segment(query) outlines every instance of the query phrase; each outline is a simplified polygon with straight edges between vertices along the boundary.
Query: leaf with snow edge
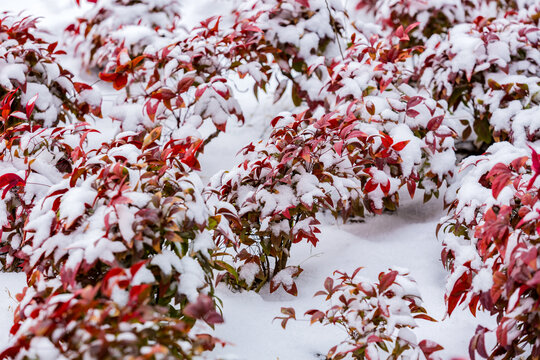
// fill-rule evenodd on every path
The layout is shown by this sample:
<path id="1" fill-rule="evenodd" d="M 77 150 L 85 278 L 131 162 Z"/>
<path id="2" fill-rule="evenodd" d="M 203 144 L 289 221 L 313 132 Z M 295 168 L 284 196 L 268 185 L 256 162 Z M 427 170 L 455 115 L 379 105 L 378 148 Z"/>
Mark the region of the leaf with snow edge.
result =
<path id="1" fill-rule="evenodd" d="M 22 178 L 17 175 L 12 173 L 8 173 L 0 176 L 0 189 L 4 188 L 2 195 L 2 199 L 5 199 L 6 195 L 13 187 L 18 186 L 25 186 L 25 182 Z"/>
<path id="2" fill-rule="evenodd" d="M 512 179 L 513 175 L 512 171 L 506 165 L 502 163 L 497 163 L 493 168 L 487 175 L 487 178 L 490 179 L 492 186 L 492 193 L 494 198 L 496 199 L 500 193 L 506 186 L 510 184 Z"/>
<path id="3" fill-rule="evenodd" d="M 430 340 L 422 340 L 418 345 L 424 354 L 427 359 L 431 359 L 431 355 L 436 352 L 444 349 L 442 346 L 435 342 Z"/>
<path id="4" fill-rule="evenodd" d="M 282 270 L 272 277 L 270 284 L 270 293 L 275 292 L 281 285 L 285 291 L 293 296 L 297 296 L 298 291 L 296 284 L 293 279 L 299 276 L 299 274 L 304 270 L 297 266 L 288 266 Z"/>
<path id="5" fill-rule="evenodd" d="M 30 99 L 26 105 L 25 109 L 26 111 L 26 115 L 27 119 L 30 119 L 30 117 L 34 109 L 34 107 L 39 95 L 39 93 L 37 93 L 31 98 Z"/>
<path id="6" fill-rule="evenodd" d="M 325 313 L 321 311 L 314 309 L 306 311 L 305 315 L 309 315 L 310 317 L 310 323 L 312 324 L 316 322 L 322 322 L 325 316 Z"/>
<path id="7" fill-rule="evenodd" d="M 490 330 L 478 324 L 475 334 L 471 339 L 469 345 L 469 353 L 471 360 L 475 360 L 475 353 L 478 352 L 478 354 L 484 358 L 488 358 L 489 357 L 486 350 L 485 343 L 485 334 Z"/>

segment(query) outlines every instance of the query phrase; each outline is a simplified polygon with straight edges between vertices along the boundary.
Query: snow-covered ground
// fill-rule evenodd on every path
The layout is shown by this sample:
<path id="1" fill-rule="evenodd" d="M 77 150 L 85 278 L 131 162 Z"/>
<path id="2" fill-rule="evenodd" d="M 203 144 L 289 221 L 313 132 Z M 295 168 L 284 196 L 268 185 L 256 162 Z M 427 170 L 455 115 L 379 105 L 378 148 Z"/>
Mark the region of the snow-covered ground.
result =
<path id="1" fill-rule="evenodd" d="M 299 293 L 297 298 L 279 290 L 271 295 L 266 287 L 258 294 L 253 292 L 233 293 L 224 287 L 218 287 L 217 295 L 223 302 L 225 324 L 216 327 L 215 335 L 230 344 L 210 355 L 225 359 L 278 359 L 285 360 L 322 359 L 330 347 L 345 339 L 345 335 L 338 328 L 324 327 L 318 324 L 310 325 L 308 320 L 289 322 L 286 332 L 282 330 L 279 321 L 273 321 L 274 317 L 279 316 L 281 307 L 294 307 L 299 317 L 308 309 L 323 307 L 323 299 L 312 295 L 322 288 L 324 279 L 336 270 L 352 271 L 358 267 L 364 267 L 364 275 L 375 279 L 379 272 L 395 267 L 407 268 L 418 283 L 428 313 L 439 321 L 435 323 L 420 320 L 416 333 L 419 339 L 432 339 L 446 348 L 440 355 L 445 359 L 468 358 L 468 343 L 478 323 L 488 327 L 494 327 L 494 320 L 486 314 L 479 314 L 476 319 L 466 311 L 457 311 L 449 318 L 445 318 L 444 291 L 446 274 L 439 259 L 441 248 L 435 234 L 436 223 L 444 213 L 441 201 L 437 200 L 424 204 L 419 200 L 405 200 L 397 213 L 368 218 L 364 223 L 336 224 L 329 218 L 324 218 L 319 245 L 315 248 L 301 243 L 293 249 L 290 264 L 302 264 L 303 272 L 297 282 Z M 245 127 L 232 127 L 209 145 L 202 161 L 205 179 L 221 169 L 230 168 L 234 163 L 234 155 L 246 144 L 261 137 L 265 130 L 261 121 L 252 121 L 248 115 Z M 74 0 L 26 0 L 4 1 L 0 8 L 6 11 L 26 10 L 25 14 L 43 17 L 42 24 L 53 32 L 58 32 L 83 10 L 76 7 Z M 0 273 L 0 346 L 6 344 L 16 302 L 15 296 L 25 285 L 25 275 Z M 187 2 L 185 19 L 189 25 L 193 25 L 204 16 L 214 15 L 230 7 L 234 0 Z M 247 114 L 259 114 L 270 118 L 274 116 L 266 107 L 254 109 L 247 99 L 244 105 Z"/>

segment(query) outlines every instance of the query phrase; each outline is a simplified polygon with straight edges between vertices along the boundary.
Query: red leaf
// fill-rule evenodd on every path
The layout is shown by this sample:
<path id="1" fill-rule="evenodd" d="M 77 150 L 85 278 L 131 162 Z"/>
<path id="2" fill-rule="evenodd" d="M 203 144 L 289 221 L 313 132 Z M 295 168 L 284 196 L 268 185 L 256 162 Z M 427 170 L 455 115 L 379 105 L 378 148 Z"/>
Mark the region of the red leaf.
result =
<path id="1" fill-rule="evenodd" d="M 366 184 L 364 188 L 364 191 L 367 193 L 369 193 L 375 190 L 378 186 L 378 184 L 374 183 L 370 178 Z"/>
<path id="2" fill-rule="evenodd" d="M 25 107 L 27 119 L 30 119 L 30 117 L 34 109 L 35 103 L 38 98 L 39 94 L 36 94 L 30 99 L 26 105 L 26 109 Z"/>
<path id="3" fill-rule="evenodd" d="M 412 24 L 411 24 L 405 29 L 405 33 L 407 33 L 408 35 L 409 32 L 420 24 L 420 22 L 416 22 Z"/>
<path id="4" fill-rule="evenodd" d="M 381 132 L 381 139 L 382 143 L 385 148 L 389 148 L 393 143 L 393 139 L 388 135 Z"/>
<path id="5" fill-rule="evenodd" d="M 118 75 L 113 82 L 113 86 L 115 90 L 119 90 L 123 88 L 127 85 L 128 79 L 128 75 L 124 73 L 120 73 L 116 75 Z"/>
<path id="6" fill-rule="evenodd" d="M 394 150 L 399 151 L 403 150 L 403 148 L 411 141 L 407 140 L 406 141 L 402 141 L 394 144 L 392 147 Z"/>
<path id="7" fill-rule="evenodd" d="M 343 144 L 344 146 L 344 141 L 342 140 L 334 144 L 334 148 L 339 156 L 343 155 L 342 154 Z"/>
<path id="8" fill-rule="evenodd" d="M 201 97 L 203 95 L 207 88 L 207 86 L 199 86 L 196 91 L 195 94 L 195 95 L 197 99 Z"/>
<path id="9" fill-rule="evenodd" d="M 159 101 L 154 101 L 154 104 L 152 104 L 152 99 L 149 99 L 144 106 L 149 117 L 151 121 L 154 121 L 155 120 L 155 116 L 159 105 Z"/>
<path id="10" fill-rule="evenodd" d="M 142 260 L 135 264 L 129 269 L 132 276 L 136 276 L 135 275 L 147 262 L 147 260 Z"/>
<path id="11" fill-rule="evenodd" d="M 283 286 L 286 292 L 294 296 L 297 296 L 298 293 L 296 284 L 294 281 L 290 287 L 285 287 L 284 283 Z"/>
<path id="12" fill-rule="evenodd" d="M 92 87 L 89 85 L 84 83 L 78 82 L 74 82 L 74 87 L 77 93 L 79 93 L 85 90 L 92 90 Z"/>
<path id="13" fill-rule="evenodd" d="M 407 103 L 407 109 L 414 107 L 421 103 L 424 98 L 420 96 L 413 96 Z"/>
<path id="14" fill-rule="evenodd" d="M 430 131 L 436 131 L 441 125 L 444 118 L 444 116 L 443 115 L 432 118 L 427 125 L 427 129 Z"/>
<path id="15" fill-rule="evenodd" d="M 387 273 L 380 273 L 379 276 L 379 291 L 381 294 L 393 284 L 398 274 L 398 272 L 394 270 Z"/>
<path id="16" fill-rule="evenodd" d="M 409 180 L 407 183 L 407 188 L 411 198 L 414 198 L 414 196 L 416 188 L 416 182 L 413 180 Z"/>
<path id="17" fill-rule="evenodd" d="M 308 8 L 310 7 L 309 0 L 295 0 L 295 1 L 303 6 Z"/>
<path id="18" fill-rule="evenodd" d="M 199 170 L 200 166 L 198 161 L 197 158 L 198 153 L 202 146 L 204 144 L 202 140 L 199 139 L 190 146 L 187 150 L 184 157 L 180 161 L 192 168 L 192 169 Z"/>
<path id="19" fill-rule="evenodd" d="M 421 313 L 414 316 L 414 319 L 420 319 L 433 322 L 438 322 L 434 318 L 426 314 L 422 313 Z"/>
<path id="20" fill-rule="evenodd" d="M 492 187 L 492 193 L 494 198 L 496 199 L 500 193 L 507 185 L 511 183 L 512 177 L 513 175 L 511 171 L 506 165 L 502 163 L 497 163 L 488 174 L 487 177 L 491 181 Z"/>
<path id="21" fill-rule="evenodd" d="M 401 39 L 402 39 L 404 35 L 405 35 L 404 30 L 402 25 L 401 25 L 396 29 L 395 34 L 395 36 Z"/>
<path id="22" fill-rule="evenodd" d="M 367 340 L 367 343 L 371 343 L 376 342 L 376 343 L 384 341 L 381 338 L 375 335 L 370 335 Z"/>
<path id="23" fill-rule="evenodd" d="M 164 88 L 162 88 L 152 93 L 151 96 L 152 98 L 160 100 L 170 100 L 177 96 L 176 95 L 172 90 Z"/>
<path id="24" fill-rule="evenodd" d="M 223 319 L 221 315 L 215 310 L 214 304 L 212 300 L 209 296 L 204 294 L 200 294 L 196 302 L 188 304 L 183 311 L 185 315 L 186 315 L 195 319 L 201 319 L 211 325 L 219 323 L 223 323 Z"/>
<path id="25" fill-rule="evenodd" d="M 2 199 L 4 199 L 8 191 L 12 189 L 13 187 L 18 186 L 24 186 L 25 184 L 24 180 L 20 177 L 17 175 L 12 173 L 8 173 L 1 176 L 0 177 L 0 189 L 4 187 L 4 190 L 2 194 Z"/>
<path id="26" fill-rule="evenodd" d="M 118 75 L 117 73 L 106 73 L 100 72 L 99 74 L 99 78 L 104 81 L 107 82 L 114 82 Z"/>
<path id="27" fill-rule="evenodd" d="M 381 189 L 385 195 L 389 195 L 388 194 L 390 190 L 391 184 L 389 180 L 386 181 L 388 182 L 384 185 L 381 184 Z"/>
<path id="28" fill-rule="evenodd" d="M 368 101 L 366 104 L 366 110 L 367 110 L 369 114 L 373 116 L 375 113 L 375 107 L 373 103 L 374 102 Z"/>
<path id="29" fill-rule="evenodd" d="M 334 293 L 334 289 L 335 290 L 333 285 L 334 283 L 333 279 L 329 277 L 327 277 L 324 283 L 324 287 L 327 291 L 328 295 L 332 296 L 331 295 Z"/>
<path id="30" fill-rule="evenodd" d="M 325 315 L 322 311 L 316 310 L 310 310 L 305 313 L 307 315 L 311 315 L 310 322 L 312 324 L 318 321 L 320 322 L 324 319 Z"/>
<path id="31" fill-rule="evenodd" d="M 529 190 L 533 185 L 536 179 L 540 174 L 540 158 L 539 154 L 535 151 L 535 149 L 529 146 L 532 152 L 531 158 L 532 162 L 532 169 L 533 169 L 535 173 L 533 177 L 530 181 L 527 188 Z"/>
<path id="32" fill-rule="evenodd" d="M 448 315 L 451 315 L 453 311 L 462 298 L 464 293 L 469 289 L 472 281 L 470 273 L 465 272 L 456 282 L 447 300 Z"/>
<path id="33" fill-rule="evenodd" d="M 194 76 L 184 76 L 178 83 L 177 87 L 177 91 L 180 95 L 181 94 L 187 91 L 191 86 L 194 82 L 195 78 Z"/>
<path id="34" fill-rule="evenodd" d="M 443 350 L 444 349 L 442 346 L 435 342 L 430 340 L 422 340 L 418 345 L 426 357 L 427 358 L 429 359 L 431 354 L 437 351 Z"/>
<path id="35" fill-rule="evenodd" d="M 141 285 L 136 285 L 131 288 L 129 292 L 129 298 L 130 302 L 135 303 L 139 303 L 144 301 L 144 299 L 148 297 L 150 293 L 151 287 L 149 284 L 139 284 Z"/>
<path id="36" fill-rule="evenodd" d="M 481 326 L 478 326 L 475 334 L 471 339 L 469 346 L 469 354 L 471 359 L 474 360 L 475 358 L 475 352 L 478 352 L 482 357 L 487 358 L 489 357 L 486 350 L 485 345 L 485 339 L 484 341 L 485 333 L 489 330 Z"/>

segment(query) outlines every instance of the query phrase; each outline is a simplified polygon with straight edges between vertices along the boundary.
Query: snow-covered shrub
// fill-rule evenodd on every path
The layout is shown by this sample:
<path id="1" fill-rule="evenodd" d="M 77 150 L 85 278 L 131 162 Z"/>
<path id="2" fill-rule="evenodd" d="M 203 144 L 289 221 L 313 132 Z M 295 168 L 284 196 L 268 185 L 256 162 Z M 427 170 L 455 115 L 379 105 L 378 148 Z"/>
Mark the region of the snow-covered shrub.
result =
<path id="1" fill-rule="evenodd" d="M 143 263 L 138 263 L 129 268 L 111 268 L 102 281 L 66 292 L 59 280 L 46 280 L 39 272 L 35 272 L 30 279 L 29 286 L 19 296 L 20 303 L 15 313 L 15 325 L 11 330 L 13 337 L 8 346 L 0 355 L 1 359 L 40 359 L 45 357 L 59 359 L 91 358 L 108 359 L 132 358 L 141 359 L 190 359 L 204 351 L 213 349 L 220 341 L 207 334 L 193 334 L 191 330 L 198 319 L 212 325 L 223 322 L 221 315 L 215 311 L 212 299 L 202 294 L 186 307 L 182 313 L 180 309 L 169 307 L 166 301 L 152 296 L 153 289 L 156 285 L 149 281 L 147 271 Z M 168 284 L 164 282 L 158 285 L 165 288 Z"/>
<path id="2" fill-rule="evenodd" d="M 117 57 L 116 63 L 106 72 L 100 74 L 101 79 L 112 83 L 117 90 L 125 88 L 125 94 L 118 99 L 120 111 L 111 114 L 123 121 L 122 125 L 125 129 L 134 130 L 139 124 L 152 128 L 156 121 L 166 122 L 170 127 L 178 128 L 182 127 L 199 128 L 204 120 L 210 120 L 218 130 L 224 131 L 227 123 L 233 119 L 243 122 L 243 116 L 237 100 L 232 96 L 231 83 L 226 77 L 231 74 L 231 62 L 245 55 L 241 46 L 249 46 L 249 43 L 240 45 L 246 38 L 246 33 L 236 33 L 238 38 L 224 36 L 220 29 L 218 18 L 211 18 L 201 23 L 200 27 L 193 30 L 190 36 L 160 49 L 153 53 L 132 58 L 127 51 L 121 51 Z M 137 116 L 130 120 L 132 113 Z"/>
<path id="3" fill-rule="evenodd" d="M 57 43 L 50 43 L 42 39 L 41 34 L 36 27 L 36 19 L 28 17 L 21 19 L 4 14 L 0 20 L 0 104 L 1 108 L 0 135 L 0 186 L 3 190 L 2 199 L 0 203 L 0 261 L 4 269 L 18 270 L 20 265 L 19 252 L 23 238 L 23 227 L 34 204 L 45 195 L 49 187 L 59 182 L 65 174 L 71 172 L 71 162 L 72 152 L 77 145 L 66 139 L 77 133 L 82 136 L 86 126 L 82 121 L 91 116 L 101 116 L 101 97 L 90 85 L 74 81 L 74 75 L 60 66 L 56 58 L 64 52 L 57 49 Z"/>
<path id="4" fill-rule="evenodd" d="M 41 357 L 45 347 L 60 357 L 120 357 L 131 355 L 157 354 L 167 358 L 190 357 L 214 346 L 216 340 L 208 335 L 195 335 L 191 330 L 198 318 L 211 325 L 223 321 L 215 311 L 212 284 L 213 251 L 212 230 L 221 231 L 220 218 L 205 203 L 201 195 L 203 184 L 198 176 L 190 170 L 199 168 L 197 156 L 204 146 L 193 129 L 150 125 L 142 129 L 99 137 L 108 140 L 100 145 L 95 138 L 88 142 L 88 135 L 98 130 L 80 120 L 92 115 L 100 116 L 100 99 L 90 86 L 72 81 L 73 76 L 56 64 L 56 44 L 50 45 L 36 36 L 35 22 L 28 18 L 18 22 L 4 18 L 1 30 L 4 65 L 0 70 L 6 78 L 2 85 L 0 136 L 0 189 L 1 259 L 4 269 L 23 269 L 27 274 L 30 286 L 17 312 L 10 347 L 0 357 L 5 358 Z M 120 62 L 128 54 L 124 51 L 117 58 Z M 131 62 L 129 71 L 134 71 L 138 64 Z"/>
<path id="5" fill-rule="evenodd" d="M 294 105 L 299 106 L 305 103 L 312 111 L 321 106 L 328 111 L 330 105 L 326 99 L 326 94 L 320 91 L 325 82 L 329 80 L 329 74 L 324 68 L 331 65 L 335 60 L 343 56 L 346 46 L 345 31 L 347 14 L 339 1 L 331 0 L 289 1 L 277 0 L 252 0 L 244 2 L 235 13 L 237 25 L 258 29 L 256 47 L 259 57 L 238 68 L 239 72 L 251 74 L 260 87 L 266 91 L 266 83 L 273 80 L 277 85 L 274 91 L 274 101 L 279 100 L 289 88 Z M 258 68 L 264 71 L 263 81 L 258 80 L 262 76 L 251 73 Z"/>
<path id="6" fill-rule="evenodd" d="M 150 351 L 149 346 L 174 358 L 213 347 L 214 340 L 211 336 L 193 337 L 188 333 L 194 322 L 190 318 L 200 318 L 209 323 L 222 321 L 215 313 L 211 287 L 214 245 L 209 231 L 217 227 L 220 216 L 213 216 L 201 196 L 202 184 L 197 175 L 189 171 L 189 166 L 196 166 L 195 154 L 202 140 L 163 138 L 159 127 L 148 133 L 123 133 L 96 149 L 87 150 L 83 145 L 86 133 L 78 137 L 80 146 L 71 150 L 71 168 L 44 192 L 29 211 L 22 232 L 22 243 L 16 251 L 30 280 L 36 277 L 42 278 L 18 310 L 13 330 L 12 348 L 5 353 L 10 358 L 23 358 L 44 344 L 52 344 L 58 353 L 66 357 L 108 354 L 113 357 Z M 25 186 L 17 180 L 7 183 L 8 191 L 13 191 L 15 186 Z M 137 332 L 128 339 L 122 338 L 120 332 Z"/>
<path id="7" fill-rule="evenodd" d="M 317 245 L 317 213 L 326 210 L 345 219 L 352 215 L 364 216 L 365 212 L 380 213 L 385 209 L 395 209 L 399 201 L 397 190 L 411 179 L 411 169 L 404 175 L 402 153 L 406 153 L 409 140 L 397 141 L 387 134 L 380 132 L 377 127 L 359 120 L 351 113 L 346 115 L 328 114 L 319 119 L 309 118 L 304 113 L 297 115 L 282 115 L 273 120 L 274 130 L 268 141 L 255 145 L 251 144 L 244 149 L 244 159 L 236 169 L 216 175 L 211 185 L 219 200 L 234 205 L 231 228 L 237 235 L 231 239 L 223 235 L 217 241 L 236 250 L 235 261 L 241 264 L 239 274 L 241 287 L 257 288 L 283 271 L 288 272 L 287 261 L 292 244 L 305 240 Z M 290 280 L 283 283 L 286 290 L 295 292 Z M 273 279 L 273 288 L 280 286 Z"/>
<path id="8" fill-rule="evenodd" d="M 455 198 L 450 207 L 449 216 L 439 225 L 444 229 L 442 237 L 444 248 L 442 255 L 443 263 L 452 271 L 447 283 L 446 299 L 450 315 L 458 305 L 468 306 L 473 315 L 479 307 L 497 315 L 497 344 L 495 348 L 486 350 L 484 344 L 484 334 L 489 330 L 479 327 L 471 342 L 470 353 L 472 358 L 476 350 L 482 357 L 504 355 L 508 358 L 520 355 L 525 351 L 533 358 L 540 355 L 540 306 L 538 302 L 540 278 L 539 264 L 540 196 L 537 178 L 540 174 L 540 156 L 534 151 L 516 147 L 506 142 L 501 142 L 490 147 L 485 155 L 469 158 L 464 162 L 459 180 L 449 191 L 448 196 Z"/>
<path id="9" fill-rule="evenodd" d="M 372 15 L 377 23 L 387 30 L 393 30 L 401 26 L 406 27 L 416 23 L 419 27 L 410 35 L 413 43 L 420 44 L 434 34 L 440 34 L 445 33 L 456 24 L 471 22 L 479 16 L 486 18 L 492 18 L 505 15 L 506 12 L 511 12 L 524 8 L 535 3 L 531 0 L 519 1 L 509 0 L 433 0 L 429 1 L 425 0 L 359 0 L 356 8 Z"/>
<path id="10" fill-rule="evenodd" d="M 61 123 L 70 123 L 77 120 L 84 120 L 85 116 L 89 114 L 100 116 L 101 112 L 101 96 L 87 84 L 74 81 L 74 75 L 57 63 L 57 58 L 63 51 L 57 49 L 57 43 L 50 43 L 44 40 L 36 27 L 37 19 L 28 17 L 20 19 L 14 16 L 3 14 L 0 20 L 0 97 L 16 89 L 20 90 L 15 93 L 12 105 L 18 109 L 33 108 L 34 110 L 29 119 L 25 117 L 24 111 L 12 117 L 13 121 L 17 122 L 21 120 L 49 127 Z"/>
<path id="11" fill-rule="evenodd" d="M 77 55 L 81 58 L 83 68 L 87 70 L 104 70 L 107 66 L 119 53 L 122 49 L 126 49 L 129 55 L 134 58 L 143 54 L 145 50 L 154 51 L 171 43 L 175 37 L 186 33 L 180 24 L 181 5 L 179 0 L 102 0 L 93 2 L 97 4 L 75 22 L 67 27 L 66 31 Z"/>
<path id="12" fill-rule="evenodd" d="M 417 91 L 406 83 L 411 74 L 404 71 L 404 64 L 413 50 L 400 48 L 400 38 L 387 40 L 374 37 L 368 39 L 359 36 L 351 45 L 344 59 L 334 63 L 327 71 L 333 75 L 321 90 L 334 111 L 313 118 L 309 109 L 297 115 L 289 114 L 280 115 L 272 121 L 273 131 L 268 140 L 245 148 L 237 168 L 215 176 L 211 186 L 219 199 L 236 207 L 230 216 L 231 228 L 237 235 L 232 240 L 220 235 L 218 242 L 235 250 L 234 261 L 239 272 L 226 275 L 242 287 L 257 289 L 270 279 L 272 291 L 283 283 L 286 290 L 295 293 L 294 281 L 289 280 L 298 274 L 297 268 L 286 266 L 292 244 L 305 239 L 315 245 L 317 241 L 317 213 L 328 210 L 335 216 L 346 220 L 352 215 L 363 216 L 367 213 L 381 213 L 384 209 L 395 210 L 399 204 L 398 189 L 406 185 L 412 198 L 418 186 L 423 189 L 427 199 L 438 194 L 438 190 L 447 179 L 452 176 L 456 161 L 453 146 L 454 133 L 446 123 L 444 106 L 429 97 L 429 93 Z M 276 276 L 287 281 L 272 280 Z"/>
<path id="13" fill-rule="evenodd" d="M 195 297 L 198 290 L 206 287 L 205 276 L 196 259 L 209 271 L 208 264 L 213 245 L 205 228 L 215 226 L 219 219 L 212 216 L 204 203 L 200 193 L 202 185 L 197 175 L 188 173 L 188 168 L 184 163 L 193 164 L 195 150 L 200 144 L 200 140 L 174 139 L 160 145 L 160 127 L 149 133 L 135 134 L 119 134 L 111 143 L 105 143 L 98 149 L 85 152 L 80 149 L 72 152 L 73 163 L 72 171 L 48 189 L 47 194 L 38 201 L 30 213 L 24 231 L 22 254 L 25 258 L 24 268 L 29 274 L 37 270 L 48 276 L 60 275 L 65 285 L 94 283 L 101 280 L 109 267 L 122 265 L 127 266 L 144 259 L 153 259 L 147 266 L 153 269 L 156 281 L 181 277 L 182 271 L 193 272 L 188 277 L 200 274 L 202 278 L 168 287 L 174 297 Z"/>
<path id="14" fill-rule="evenodd" d="M 0 187 L 2 194 L 0 205 L 0 226 L 1 224 L 0 259 L 4 270 L 16 271 L 21 270 L 23 255 L 20 251 L 23 245 L 24 237 L 24 227 L 33 208 L 37 202 L 45 197 L 52 186 L 62 181 L 63 176 L 68 174 L 72 171 L 71 156 L 75 148 L 72 142 L 66 141 L 66 137 L 87 134 L 89 130 L 83 122 L 73 126 L 49 128 L 42 128 L 36 125 L 21 124 L 12 127 L 0 134 Z"/>
<path id="15" fill-rule="evenodd" d="M 390 270 L 380 273 L 377 282 L 358 276 L 360 268 L 349 275 L 345 272 L 335 271 L 336 278 L 328 277 L 324 283 L 324 290 L 318 291 L 314 296 L 325 296 L 329 306 L 322 310 L 315 309 L 307 311 L 304 315 L 309 315 L 311 323 L 319 322 L 325 325 L 339 326 L 347 333 L 347 339 L 329 350 L 326 359 L 366 359 L 403 358 L 414 359 L 431 358 L 433 353 L 444 348 L 430 340 L 417 341 L 416 336 L 410 329 L 417 327 L 416 319 L 434 321 L 422 306 L 421 298 L 415 282 L 404 270 Z M 283 329 L 289 320 L 297 318 L 293 308 L 281 308 L 284 315 L 276 318 L 282 320 Z"/>
<path id="16" fill-rule="evenodd" d="M 328 106 L 319 91 L 324 83 L 308 70 L 311 65 L 318 65 L 322 61 L 329 65 L 334 57 L 340 54 L 335 39 L 343 27 L 333 16 L 342 9 L 332 5 L 330 14 L 324 1 L 315 1 L 309 7 L 295 1 L 265 1 L 245 2 L 233 15 L 236 19 L 230 28 L 223 26 L 220 18 L 209 18 L 183 37 L 171 38 L 169 43 L 153 50 L 149 49 L 140 57 L 118 46 L 116 62 L 112 61 L 100 76 L 102 80 L 112 82 L 116 89 L 126 88 L 126 94 L 118 100 L 121 108 L 125 102 L 138 104 L 143 107 L 144 118 L 133 124 L 134 120 L 126 120 L 125 129 L 131 129 L 139 123 L 150 127 L 154 121 L 168 119 L 173 126 L 188 125 L 197 128 L 209 118 L 218 130 L 225 130 L 227 122 L 234 119 L 243 123 L 244 117 L 233 91 L 233 79 L 249 76 L 254 83 L 255 96 L 261 89 L 265 91 L 274 86 L 276 101 L 290 88 L 294 105 L 301 105 L 304 100 L 313 109 L 319 106 Z M 123 120 L 128 116 L 120 115 Z"/>
<path id="17" fill-rule="evenodd" d="M 388 134 L 398 141 L 410 141 L 402 157 L 403 176 L 411 178 L 408 185 L 412 197 L 417 187 L 424 189 L 427 198 L 438 194 L 438 190 L 444 182 L 453 176 L 456 161 L 454 152 L 455 120 L 449 118 L 445 111 L 445 102 L 435 101 L 427 91 L 415 88 L 408 84 L 413 74 L 407 63 L 419 47 L 404 47 L 409 33 L 414 27 L 410 27 L 400 32 L 396 31 L 389 38 L 382 38 L 376 35 L 368 37 L 359 33 L 353 38 L 344 60 L 334 63 L 331 69 L 332 77 L 323 89 L 334 95 L 331 108 L 344 113 L 354 113 L 360 122 L 367 123 Z"/>
<path id="18" fill-rule="evenodd" d="M 358 7 L 366 10 L 375 16 L 375 20 L 390 32 L 397 28 L 399 34 L 403 34 L 403 26 L 411 30 L 406 38 L 408 46 L 420 45 L 424 52 L 415 56 L 409 68 L 414 71 L 412 86 L 427 89 L 435 99 L 446 101 L 448 110 L 457 123 L 451 128 L 458 133 L 460 139 L 476 143 L 475 147 L 460 142 L 460 147 L 467 151 L 484 150 L 491 142 L 507 140 L 523 144 L 536 138 L 536 125 L 525 117 L 515 118 L 523 109 L 533 113 L 538 105 L 538 64 L 540 57 L 538 46 L 538 4 L 534 1 L 494 1 L 490 0 L 454 1 L 391 0 L 375 1 L 368 0 L 359 2 Z"/>
<path id="19" fill-rule="evenodd" d="M 4 189 L 0 206 L 0 223 L 2 227 L 0 245 L 0 259 L 4 269 L 17 270 L 19 263 L 16 253 L 20 249 L 22 238 L 22 228 L 27 218 L 28 213 L 37 200 L 44 196 L 48 188 L 59 181 L 65 173 L 70 173 L 72 150 L 78 145 L 65 139 L 75 134 L 85 132 L 86 125 L 79 121 L 91 116 L 100 116 L 101 97 L 89 85 L 73 81 L 73 75 L 58 64 L 56 57 L 63 52 L 56 49 L 56 43 L 50 44 L 38 37 L 39 33 L 35 26 L 35 19 L 27 18 L 19 20 L 7 15 L 0 20 L 0 85 L 2 120 L 0 124 L 0 174 L 2 178 L 1 187 Z M 9 191 L 17 185 L 18 191 Z"/>
<path id="20" fill-rule="evenodd" d="M 424 52 L 417 58 L 418 78 L 419 84 L 431 90 L 435 98 L 447 101 L 449 110 L 463 125 L 461 129 L 455 129 L 463 140 L 469 139 L 489 145 L 494 141 L 506 140 L 523 145 L 528 141 L 534 141 L 538 136 L 538 127 L 529 115 L 537 113 L 539 102 L 539 69 L 540 59 L 539 40 L 540 30 L 528 17 L 510 16 L 503 18 L 490 19 L 479 16 L 471 22 L 457 24 L 449 29 L 448 33 L 436 34 L 426 41 Z"/>

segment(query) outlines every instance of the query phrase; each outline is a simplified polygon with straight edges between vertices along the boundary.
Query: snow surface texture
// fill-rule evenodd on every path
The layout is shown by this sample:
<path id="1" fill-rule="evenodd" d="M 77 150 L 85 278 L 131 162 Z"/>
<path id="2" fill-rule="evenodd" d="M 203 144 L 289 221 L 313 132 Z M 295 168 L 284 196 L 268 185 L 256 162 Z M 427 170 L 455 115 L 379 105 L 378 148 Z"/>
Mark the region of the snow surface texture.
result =
<path id="1" fill-rule="evenodd" d="M 302 264 L 304 271 L 297 281 L 299 293 L 295 298 L 280 289 L 271 295 L 267 286 L 258 294 L 253 292 L 233 293 L 221 285 L 217 290 L 217 295 L 223 302 L 225 324 L 216 327 L 215 335 L 230 344 L 205 356 L 231 360 L 250 359 L 310 360 L 324 357 L 330 347 L 344 340 L 347 336 L 336 327 L 324 327 L 319 324 L 309 325 L 309 321 L 291 321 L 285 331 L 273 318 L 280 315 L 280 307 L 294 307 L 299 319 L 306 310 L 322 307 L 323 299 L 312 295 L 321 288 L 325 278 L 335 270 L 351 272 L 359 266 L 365 267 L 363 275 L 375 280 L 378 273 L 392 267 L 407 268 L 417 282 L 428 313 L 439 321 L 435 323 L 420 320 L 418 328 L 414 330 L 418 339 L 431 339 L 446 347 L 439 355 L 444 359 L 467 357 L 468 343 L 478 323 L 490 328 L 494 328 L 495 320 L 481 312 L 476 319 L 467 311 L 457 311 L 449 318 L 444 318 L 445 310 L 444 298 L 446 274 L 439 259 L 441 246 L 435 235 L 435 226 L 444 214 L 441 201 L 431 201 L 428 205 L 416 200 L 403 202 L 396 214 L 368 218 L 364 223 L 336 224 L 331 218 L 324 218 L 319 245 L 315 248 L 306 243 L 299 244 L 292 251 L 290 264 Z M 201 159 L 202 177 L 206 181 L 219 170 L 232 168 L 236 153 L 249 142 L 260 137 L 268 130 L 261 126 L 269 121 L 261 121 L 260 117 L 271 119 L 285 104 L 271 105 L 271 100 L 255 109 L 248 93 L 243 94 L 248 85 L 238 80 L 239 97 L 245 98 L 241 105 L 249 119 L 243 127 L 232 126 L 209 145 Z M 17 12 L 25 10 L 25 14 L 43 17 L 40 25 L 59 35 L 63 28 L 87 7 L 78 8 L 73 0 L 19 0 L 2 2 L 1 10 Z M 25 286 L 25 274 L 0 273 L 0 342 L 0 347 L 6 344 L 16 303 L 15 296 Z M 238 0 L 203 1 L 186 1 L 183 11 L 187 26 L 191 27 L 203 18 L 228 11 Z M 220 154 L 219 158 L 211 154 Z"/>

